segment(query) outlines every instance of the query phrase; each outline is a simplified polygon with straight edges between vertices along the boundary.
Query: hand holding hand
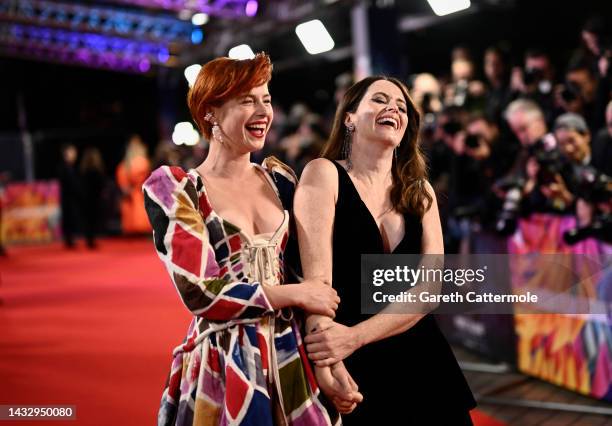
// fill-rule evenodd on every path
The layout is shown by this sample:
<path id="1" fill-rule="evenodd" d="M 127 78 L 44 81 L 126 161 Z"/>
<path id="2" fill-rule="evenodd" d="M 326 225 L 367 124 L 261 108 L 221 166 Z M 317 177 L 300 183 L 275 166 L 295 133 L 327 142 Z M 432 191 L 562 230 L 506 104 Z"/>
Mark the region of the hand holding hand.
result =
<path id="1" fill-rule="evenodd" d="M 308 354 L 309 359 L 313 360 L 317 366 L 330 366 L 339 362 L 351 355 L 359 346 L 359 337 L 354 329 L 332 321 L 326 329 L 318 329 L 308 334 L 304 340 Z"/>
<path id="2" fill-rule="evenodd" d="M 313 278 L 304 281 L 296 287 L 300 290 L 298 302 L 298 306 L 309 313 L 323 315 L 333 318 L 340 302 L 340 299 L 337 294 L 336 290 L 334 290 L 329 282 L 321 278 Z"/>
<path id="3" fill-rule="evenodd" d="M 343 363 L 340 362 L 331 367 L 315 367 L 315 374 L 319 385 L 324 394 L 330 399 L 338 411 L 342 414 L 347 414 L 351 412 L 356 408 L 357 404 L 363 401 L 363 395 L 358 392 L 358 387 L 346 369 Z"/>

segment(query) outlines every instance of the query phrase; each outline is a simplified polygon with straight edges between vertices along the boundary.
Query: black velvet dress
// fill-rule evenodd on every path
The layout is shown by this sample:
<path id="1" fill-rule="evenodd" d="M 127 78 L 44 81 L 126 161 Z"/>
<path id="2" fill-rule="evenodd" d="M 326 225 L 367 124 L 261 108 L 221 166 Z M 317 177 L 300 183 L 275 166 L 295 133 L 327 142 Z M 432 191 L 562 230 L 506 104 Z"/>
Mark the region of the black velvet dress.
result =
<path id="1" fill-rule="evenodd" d="M 364 346 L 344 360 L 346 367 L 359 386 L 365 400 L 350 414 L 343 416 L 343 423 L 349 425 L 425 425 L 440 426 L 471 425 L 469 410 L 475 407 L 476 403 L 449 345 L 440 330 L 433 316 L 429 314 L 404 333 Z M 333 232 L 333 285 L 342 300 L 334 321 L 348 326 L 352 326 L 371 317 L 360 312 L 360 268 L 361 254 L 381 254 L 385 252 L 381 235 L 374 219 L 361 199 L 348 174 L 342 166 L 334 162 L 338 170 L 339 184 Z M 419 216 L 405 215 L 405 236 L 392 253 L 412 254 L 421 252 L 422 225 Z"/>

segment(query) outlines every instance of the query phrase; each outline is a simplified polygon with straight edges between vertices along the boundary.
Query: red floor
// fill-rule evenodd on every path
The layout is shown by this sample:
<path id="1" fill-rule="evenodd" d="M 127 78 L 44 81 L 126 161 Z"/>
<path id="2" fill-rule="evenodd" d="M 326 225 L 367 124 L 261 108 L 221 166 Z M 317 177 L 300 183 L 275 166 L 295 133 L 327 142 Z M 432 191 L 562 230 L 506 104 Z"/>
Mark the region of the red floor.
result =
<path id="1" fill-rule="evenodd" d="M 171 348 L 180 341 L 189 321 L 189 316 L 182 306 L 149 239 L 130 241 L 103 240 L 98 251 L 90 252 L 83 248 L 66 252 L 60 245 L 12 248 L 7 259 L 0 259 L 0 297 L 3 301 L 0 310 L 0 398 L 1 404 L 76 404 L 78 421 L 69 424 L 90 425 L 135 425 L 154 424 L 159 400 L 170 361 Z"/>
<path id="2" fill-rule="evenodd" d="M 104 425 L 146 425 L 155 424 L 159 400 L 169 366 L 171 349 L 179 342 L 189 322 L 189 316 L 179 299 L 149 239 L 136 240 L 104 240 L 97 251 L 88 251 L 84 248 L 66 252 L 59 244 L 10 248 L 8 258 L 0 258 L 0 380 L 0 404 L 64 404 L 77 406 L 77 422 L 47 422 L 43 424 Z M 477 426 L 499 426 L 503 424 L 475 411 L 473 417 Z M 20 425 L 41 423 L 19 421 L 14 423 Z M 14 422 L 0 421 L 0 425 L 8 425 Z"/>

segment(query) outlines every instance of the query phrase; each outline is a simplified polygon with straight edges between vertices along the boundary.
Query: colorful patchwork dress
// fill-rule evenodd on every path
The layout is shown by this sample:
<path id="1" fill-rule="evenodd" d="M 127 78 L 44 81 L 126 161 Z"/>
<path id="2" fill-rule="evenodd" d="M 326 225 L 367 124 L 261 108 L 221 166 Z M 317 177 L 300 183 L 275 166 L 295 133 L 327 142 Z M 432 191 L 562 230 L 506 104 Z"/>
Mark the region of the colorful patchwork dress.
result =
<path id="1" fill-rule="evenodd" d="M 162 396 L 158 419 L 158 425 L 340 425 L 340 417 L 318 388 L 302 342 L 300 330 L 299 312 L 288 309 L 274 311 L 263 290 L 262 285 L 281 285 L 284 280 L 285 259 L 288 244 L 296 247 L 294 236 L 289 233 L 289 221 L 296 178 L 290 169 L 275 159 L 267 159 L 260 167 L 285 207 L 283 224 L 273 234 L 249 237 L 237 227 L 224 220 L 212 209 L 201 178 L 195 170 L 185 171 L 177 167 L 162 166 L 154 171 L 143 186 L 146 210 L 152 225 L 155 248 L 166 267 L 183 302 L 194 315 L 183 343 L 174 349 L 172 365 L 167 384 Z"/>

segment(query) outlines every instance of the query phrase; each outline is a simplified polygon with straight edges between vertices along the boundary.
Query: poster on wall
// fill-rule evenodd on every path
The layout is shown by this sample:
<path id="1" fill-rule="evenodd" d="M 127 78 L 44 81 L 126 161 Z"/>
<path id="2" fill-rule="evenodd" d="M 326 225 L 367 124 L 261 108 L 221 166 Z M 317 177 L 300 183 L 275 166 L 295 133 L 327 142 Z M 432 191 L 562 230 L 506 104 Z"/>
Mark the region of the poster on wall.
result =
<path id="1" fill-rule="evenodd" d="M 586 312 L 574 315 L 554 313 L 520 314 L 515 315 L 515 327 L 517 338 L 517 363 L 520 371 L 574 391 L 603 400 L 612 401 L 612 317 L 608 314 Z M 512 284 L 515 290 L 529 282 L 529 286 L 544 288 L 559 293 L 563 292 L 571 294 L 576 301 L 581 297 L 590 300 L 594 304 L 604 304 L 608 306 L 612 303 L 612 271 L 596 265 L 608 265 L 612 254 L 612 246 L 593 238 L 587 238 L 573 245 L 564 244 L 562 234 L 576 225 L 575 218 L 541 214 L 532 216 L 529 220 L 521 221 L 518 231 L 509 242 L 509 252 L 520 256 L 513 257 L 518 261 L 510 267 Z M 560 254 L 556 267 L 547 267 L 541 264 L 542 256 L 532 256 L 533 253 Z M 580 282 L 580 295 L 576 290 L 575 282 Z"/>
<path id="2" fill-rule="evenodd" d="M 48 242 L 58 239 L 61 235 L 60 224 L 60 190 L 58 180 L 38 181 L 29 183 L 21 182 L 10 183 L 4 188 L 2 222 L 2 231 L 4 235 L 4 240 L 6 244 L 19 243 Z"/>

